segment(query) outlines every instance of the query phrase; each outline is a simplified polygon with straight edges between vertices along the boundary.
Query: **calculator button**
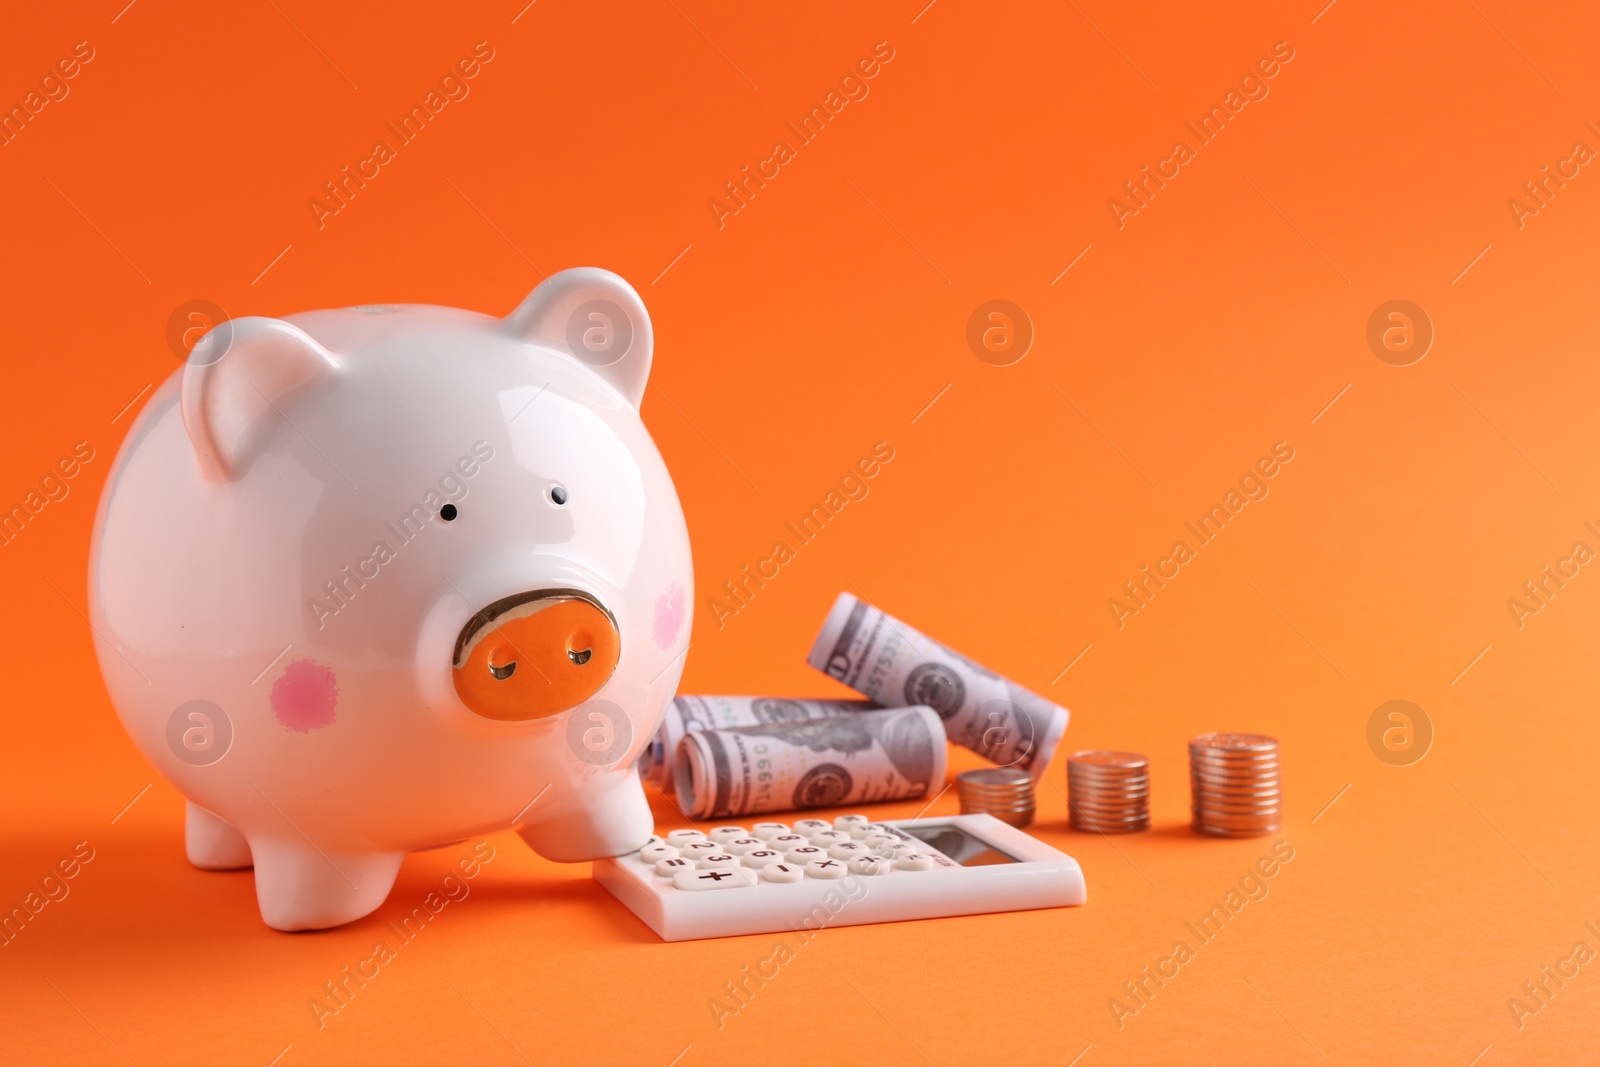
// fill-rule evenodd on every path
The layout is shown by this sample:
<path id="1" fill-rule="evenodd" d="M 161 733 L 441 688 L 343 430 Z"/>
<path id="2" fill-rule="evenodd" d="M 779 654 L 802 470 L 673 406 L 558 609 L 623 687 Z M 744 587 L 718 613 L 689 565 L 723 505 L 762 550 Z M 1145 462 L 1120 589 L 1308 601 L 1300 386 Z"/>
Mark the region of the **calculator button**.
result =
<path id="1" fill-rule="evenodd" d="M 680 849 L 686 845 L 693 842 L 707 839 L 705 833 L 696 829 L 678 829 L 669 832 L 666 836 L 666 843 Z"/>
<path id="2" fill-rule="evenodd" d="M 808 836 L 815 833 L 832 829 L 832 825 L 824 820 L 814 819 L 801 819 L 794 824 L 794 832 L 803 836 Z"/>
<path id="3" fill-rule="evenodd" d="M 786 854 L 786 861 L 803 866 L 811 861 L 828 858 L 826 851 L 815 846 L 808 845 L 789 850 Z"/>
<path id="4" fill-rule="evenodd" d="M 724 851 L 736 855 L 743 855 L 749 852 L 766 848 L 767 843 L 757 838 L 747 836 L 729 840 L 723 843 Z"/>
<path id="5" fill-rule="evenodd" d="M 787 851 L 793 848 L 809 845 L 809 839 L 801 835 L 790 833 L 775 836 L 767 839 L 768 845 L 780 851 Z"/>
<path id="6" fill-rule="evenodd" d="M 734 868 L 715 868 L 692 871 L 680 871 L 673 875 L 673 884 L 677 889 L 694 891 L 747 887 L 754 885 L 754 876 L 752 872 Z"/>
<path id="7" fill-rule="evenodd" d="M 854 841 L 847 841 L 832 845 L 827 851 L 830 858 L 847 861 L 861 856 L 868 855 L 869 851 L 862 843 Z"/>
<path id="8" fill-rule="evenodd" d="M 667 844 L 661 842 L 648 844 L 639 850 L 640 858 L 652 864 L 659 860 L 677 858 L 680 854 L 679 849 Z"/>
<path id="9" fill-rule="evenodd" d="M 751 831 L 751 835 L 769 841 L 775 837 L 791 833 L 788 825 L 780 822 L 761 822 L 754 825 Z"/>
<path id="10" fill-rule="evenodd" d="M 933 857 L 925 853 L 912 851 L 898 857 L 895 861 L 896 868 L 905 871 L 926 871 L 931 869 L 935 866 Z"/>
<path id="11" fill-rule="evenodd" d="M 861 842 L 868 848 L 875 851 L 892 851 L 894 847 L 900 844 L 899 839 L 880 833 L 872 833 L 862 838 Z"/>
<path id="12" fill-rule="evenodd" d="M 849 861 L 848 866 L 851 871 L 858 874 L 870 876 L 889 875 L 894 868 L 894 864 L 890 861 L 882 858 L 871 856 L 857 856 Z"/>
<path id="13" fill-rule="evenodd" d="M 810 843 L 819 847 L 826 847 L 846 841 L 851 840 L 850 835 L 846 832 L 831 830 L 826 830 L 810 834 Z"/>
<path id="14" fill-rule="evenodd" d="M 894 858 L 899 859 L 909 855 L 921 855 L 926 854 L 923 849 L 916 846 L 908 845 L 898 845 L 893 850 Z"/>
<path id="15" fill-rule="evenodd" d="M 848 814 L 837 817 L 834 821 L 834 829 L 847 832 L 868 824 L 870 820 L 867 816 L 859 814 Z"/>
<path id="16" fill-rule="evenodd" d="M 680 848 L 681 854 L 691 856 L 708 852 L 718 852 L 722 851 L 720 844 L 706 840 L 697 840 L 688 842 Z"/>
<path id="17" fill-rule="evenodd" d="M 848 871 L 846 864 L 840 861 L 832 859 L 821 859 L 808 862 L 804 868 L 806 875 L 816 879 L 831 880 L 842 878 Z"/>
<path id="18" fill-rule="evenodd" d="M 719 843 L 725 843 L 730 840 L 749 836 L 749 832 L 744 827 L 728 825 L 714 828 L 707 835 L 710 840 Z"/>
<path id="19" fill-rule="evenodd" d="M 774 863 L 761 868 L 760 877 L 766 881 L 776 883 L 794 883 L 802 880 L 805 873 L 801 867 L 790 863 Z"/>
<path id="20" fill-rule="evenodd" d="M 695 869 L 695 864 L 692 860 L 676 857 L 657 860 L 654 865 L 654 871 L 658 876 L 671 877 L 679 871 L 691 871 Z"/>
<path id="21" fill-rule="evenodd" d="M 776 850 L 762 849 L 746 853 L 739 857 L 742 865 L 751 868 L 759 868 L 784 862 L 784 855 Z"/>
<path id="22" fill-rule="evenodd" d="M 737 857 L 721 852 L 698 856 L 695 861 L 697 867 L 703 870 L 721 868 L 736 868 L 740 865 Z"/>

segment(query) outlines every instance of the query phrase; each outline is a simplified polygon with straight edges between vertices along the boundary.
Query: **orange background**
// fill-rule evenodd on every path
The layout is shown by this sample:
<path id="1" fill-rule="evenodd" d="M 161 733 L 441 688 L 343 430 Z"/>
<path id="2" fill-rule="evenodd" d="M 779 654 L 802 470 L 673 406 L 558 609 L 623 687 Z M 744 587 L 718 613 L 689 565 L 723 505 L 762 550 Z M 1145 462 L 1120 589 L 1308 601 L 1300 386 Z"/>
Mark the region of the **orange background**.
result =
<path id="1" fill-rule="evenodd" d="M 96 856 L 0 957 L 0 1057 L 12 1062 L 285 1064 L 401 1061 L 735 1063 L 798 1044 L 890 1063 L 1535 1063 L 1594 1048 L 1600 963 L 1589 963 L 1519 1029 L 1506 1002 L 1600 925 L 1595 633 L 1600 582 L 1587 568 L 1519 629 L 1506 602 L 1600 521 L 1595 301 L 1600 179 L 1589 165 L 1520 229 L 1506 203 L 1600 121 L 1593 7 L 1473 2 L 1208 5 L 1205 11 L 1108 4 L 758 5 L 656 0 L 598 11 L 561 0 L 366 8 L 277 0 L 231 7 L 114 1 L 11 15 L 0 39 L 0 101 L 10 106 L 81 39 L 96 56 L 0 155 L 6 238 L 0 494 L 8 508 L 81 439 L 97 457 L 0 555 L 5 593 L 0 902 L 7 910 L 81 840 Z M 249 873 L 202 874 L 183 861 L 181 797 L 138 756 L 107 704 L 82 612 L 93 505 L 132 414 L 116 415 L 178 364 L 164 337 L 174 307 L 203 297 L 240 316 L 389 301 L 508 311 L 548 272 L 584 263 L 615 269 L 640 288 L 657 325 L 656 365 L 642 414 L 674 473 L 691 527 L 700 595 L 683 691 L 835 695 L 802 658 L 830 602 L 845 587 L 1073 710 L 1072 727 L 1039 795 L 1037 835 L 1080 859 L 1091 891 L 1086 908 L 835 930 L 820 936 L 719 1030 L 706 1002 L 772 949 L 772 936 L 664 945 L 577 867 L 545 863 L 507 834 L 472 889 L 319 1031 L 306 1004 L 425 894 L 466 846 L 410 858 L 385 908 L 344 930 L 286 937 L 260 924 Z M 1288 816 L 1273 838 L 1217 842 L 1188 832 L 1184 740 L 1207 730 L 1260 730 L 1283 739 Z M 1064 754 L 1103 745 L 1149 753 L 1156 781 L 1153 830 L 1111 841 L 1065 828 Z M 1105 604 L 1280 439 L 1296 456 L 1223 534 L 1119 631 Z M 320 230 L 305 203 L 481 40 L 496 50 L 470 89 Z M 717 627 L 705 602 L 881 439 L 896 459 L 744 609 Z M 856 101 L 721 230 L 705 204 L 882 40 L 896 53 Z M 1269 88 L 1119 231 L 1106 204 L 1280 40 L 1295 50 Z M 1280 839 L 1295 851 L 1270 888 L 1120 1029 L 1107 1004 Z M 1366 347 L 1367 316 L 1393 297 L 1424 307 L 1437 337 L 1420 363 L 1391 367 Z M 1019 303 L 1037 332 L 1021 363 L 990 367 L 966 347 L 967 317 L 990 298 Z M 1437 734 L 1420 763 L 1390 767 L 1367 748 L 1367 717 L 1391 698 L 1417 702 Z M 684 821 L 656 797 L 663 827 Z"/>

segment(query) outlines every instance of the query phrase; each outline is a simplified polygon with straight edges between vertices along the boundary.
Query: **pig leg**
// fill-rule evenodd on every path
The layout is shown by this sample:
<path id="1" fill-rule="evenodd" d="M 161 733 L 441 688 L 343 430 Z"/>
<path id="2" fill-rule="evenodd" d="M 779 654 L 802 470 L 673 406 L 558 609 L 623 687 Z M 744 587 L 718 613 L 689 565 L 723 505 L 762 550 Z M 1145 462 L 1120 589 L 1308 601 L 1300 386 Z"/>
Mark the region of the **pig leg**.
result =
<path id="1" fill-rule="evenodd" d="M 597 781 L 576 794 L 566 806 L 553 806 L 539 817 L 537 805 L 533 810 L 534 819 L 519 829 L 519 834 L 541 856 L 559 862 L 575 862 L 622 855 L 640 848 L 653 832 L 653 818 L 635 767 L 630 767 L 626 772 Z"/>
<path id="2" fill-rule="evenodd" d="M 198 868 L 208 870 L 230 870 L 245 869 L 252 866 L 251 852 L 245 837 L 228 822 L 192 802 L 186 802 L 185 843 L 187 859 Z"/>
<path id="3" fill-rule="evenodd" d="M 376 910 L 389 895 L 405 853 L 332 853 L 314 847 L 303 838 L 290 840 L 256 837 L 249 842 L 255 861 L 255 881 L 258 903 L 265 924 L 275 929 L 286 931 L 327 928 L 354 921 Z"/>

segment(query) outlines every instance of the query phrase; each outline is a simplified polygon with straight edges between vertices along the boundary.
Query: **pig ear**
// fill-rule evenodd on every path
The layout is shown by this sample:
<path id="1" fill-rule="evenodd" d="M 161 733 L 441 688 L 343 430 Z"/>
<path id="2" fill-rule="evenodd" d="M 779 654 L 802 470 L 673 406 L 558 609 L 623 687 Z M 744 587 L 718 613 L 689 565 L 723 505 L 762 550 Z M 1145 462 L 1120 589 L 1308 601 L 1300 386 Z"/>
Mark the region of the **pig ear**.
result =
<path id="1" fill-rule="evenodd" d="M 622 277 L 600 268 L 572 268 L 548 277 L 501 323 L 504 330 L 524 340 L 566 352 L 608 381 L 637 409 L 642 401 L 652 360 L 653 334 L 650 318 L 639 295 Z"/>
<path id="2" fill-rule="evenodd" d="M 332 355 L 302 330 L 286 321 L 264 317 L 246 317 L 221 323 L 208 332 L 192 349 L 182 375 L 180 404 L 184 424 L 207 480 L 226 481 L 237 477 L 246 468 L 265 426 L 282 417 L 279 406 L 293 393 L 336 372 L 338 366 Z"/>

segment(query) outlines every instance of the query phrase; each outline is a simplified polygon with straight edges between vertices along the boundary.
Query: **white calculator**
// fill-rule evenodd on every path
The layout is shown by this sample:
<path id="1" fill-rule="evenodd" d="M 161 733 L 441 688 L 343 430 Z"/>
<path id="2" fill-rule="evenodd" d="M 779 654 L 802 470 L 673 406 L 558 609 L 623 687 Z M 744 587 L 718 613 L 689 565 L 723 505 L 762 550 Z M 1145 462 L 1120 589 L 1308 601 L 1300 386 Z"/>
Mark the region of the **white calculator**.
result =
<path id="1" fill-rule="evenodd" d="M 764 821 L 750 826 L 718 826 L 707 831 L 684 829 L 657 836 L 637 852 L 593 863 L 593 873 L 598 881 L 666 941 L 673 941 L 1084 904 L 1087 890 L 1076 860 L 986 813 L 881 822 L 854 813 L 833 820 L 801 819 L 792 824 Z"/>

